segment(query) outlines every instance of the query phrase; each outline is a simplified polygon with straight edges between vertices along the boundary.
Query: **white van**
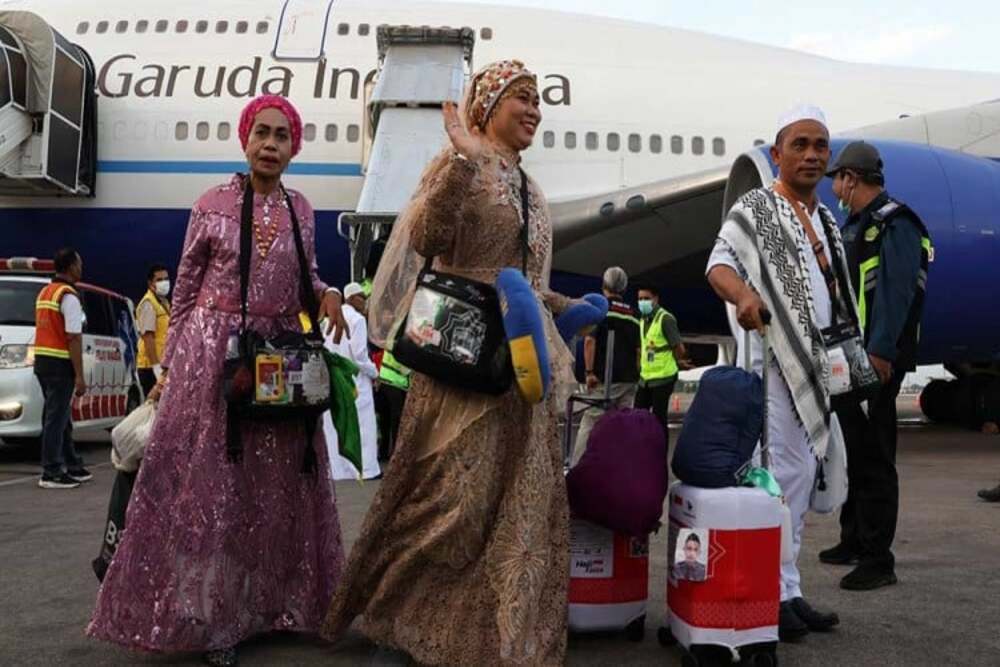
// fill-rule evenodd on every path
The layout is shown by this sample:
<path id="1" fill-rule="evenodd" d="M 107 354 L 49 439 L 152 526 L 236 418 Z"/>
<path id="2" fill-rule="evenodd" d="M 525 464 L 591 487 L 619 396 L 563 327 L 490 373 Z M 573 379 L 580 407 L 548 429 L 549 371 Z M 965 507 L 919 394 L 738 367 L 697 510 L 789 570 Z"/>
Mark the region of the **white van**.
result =
<path id="1" fill-rule="evenodd" d="M 84 377 L 87 385 L 87 394 L 73 399 L 72 413 L 74 439 L 82 440 L 107 440 L 111 429 L 142 401 L 142 394 L 136 368 L 137 335 L 132 301 L 121 295 L 89 284 L 79 283 L 76 288 L 80 295 L 84 312 L 84 323 L 82 344 Z M 49 283 L 54 270 L 53 262 L 28 258 L 0 259 L 0 440 L 10 443 L 35 439 L 41 435 L 43 399 L 40 386 L 34 374 L 35 301 L 40 290 Z"/>

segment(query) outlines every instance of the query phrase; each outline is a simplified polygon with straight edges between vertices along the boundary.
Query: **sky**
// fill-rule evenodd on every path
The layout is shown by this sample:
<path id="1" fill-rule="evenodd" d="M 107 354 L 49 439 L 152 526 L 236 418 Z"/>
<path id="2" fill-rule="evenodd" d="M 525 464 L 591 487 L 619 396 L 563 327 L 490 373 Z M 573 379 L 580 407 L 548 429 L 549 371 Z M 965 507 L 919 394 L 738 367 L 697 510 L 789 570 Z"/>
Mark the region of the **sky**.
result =
<path id="1" fill-rule="evenodd" d="M 1000 50 L 997 46 L 1000 29 L 1000 2 L 981 0 L 952 0 L 948 2 L 920 0 L 866 0 L 841 0 L 836 3 L 792 3 L 772 0 L 689 0 L 683 3 L 672 0 L 462 0 L 449 1 L 499 5 L 518 5 L 599 15 L 665 25 L 738 38 L 857 62 L 993 72 L 1000 72 Z"/>

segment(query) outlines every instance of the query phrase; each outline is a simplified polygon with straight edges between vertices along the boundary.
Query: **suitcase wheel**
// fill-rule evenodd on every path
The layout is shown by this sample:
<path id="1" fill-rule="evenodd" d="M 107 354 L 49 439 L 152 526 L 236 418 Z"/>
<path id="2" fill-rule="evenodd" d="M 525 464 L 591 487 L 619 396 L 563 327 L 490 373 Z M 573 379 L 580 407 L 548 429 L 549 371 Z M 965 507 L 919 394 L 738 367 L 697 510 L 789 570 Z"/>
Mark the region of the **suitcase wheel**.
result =
<path id="1" fill-rule="evenodd" d="M 682 667 L 700 667 L 700 663 L 696 657 L 686 652 L 682 657 L 681 664 Z"/>
<path id="2" fill-rule="evenodd" d="M 777 667 L 778 663 L 777 655 L 766 653 L 758 653 L 753 655 L 747 663 L 749 667 Z"/>
<path id="3" fill-rule="evenodd" d="M 645 634 L 645 624 L 646 616 L 642 615 L 627 625 L 624 631 L 626 639 L 633 642 L 639 642 L 643 641 Z"/>
<path id="4" fill-rule="evenodd" d="M 658 629 L 657 638 L 661 646 L 667 647 L 677 645 L 677 640 L 673 635 L 669 627 L 663 626 Z"/>

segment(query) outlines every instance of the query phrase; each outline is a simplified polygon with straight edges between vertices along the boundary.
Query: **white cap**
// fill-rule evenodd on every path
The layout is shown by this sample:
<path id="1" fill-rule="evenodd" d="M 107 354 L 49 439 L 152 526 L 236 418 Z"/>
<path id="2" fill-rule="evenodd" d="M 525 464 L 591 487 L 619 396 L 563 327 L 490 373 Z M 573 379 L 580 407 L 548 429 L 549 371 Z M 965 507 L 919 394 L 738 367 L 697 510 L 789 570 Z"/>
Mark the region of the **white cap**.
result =
<path id="1" fill-rule="evenodd" d="M 825 114 L 822 109 L 814 105 L 808 104 L 798 104 L 785 112 L 779 117 L 777 131 L 779 133 L 786 128 L 797 122 L 805 120 L 812 120 L 817 122 L 826 127 L 828 127 Z"/>
<path id="2" fill-rule="evenodd" d="M 344 287 L 343 294 L 344 299 L 346 300 L 356 295 L 363 295 L 364 291 L 363 287 L 357 282 L 351 282 Z"/>

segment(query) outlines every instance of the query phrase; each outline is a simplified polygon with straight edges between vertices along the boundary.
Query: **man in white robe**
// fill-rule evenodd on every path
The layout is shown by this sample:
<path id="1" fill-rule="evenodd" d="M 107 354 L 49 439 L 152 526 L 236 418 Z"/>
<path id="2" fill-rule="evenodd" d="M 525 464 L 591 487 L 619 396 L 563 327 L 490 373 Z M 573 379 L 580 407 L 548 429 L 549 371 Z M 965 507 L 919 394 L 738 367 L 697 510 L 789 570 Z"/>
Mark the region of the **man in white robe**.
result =
<path id="1" fill-rule="evenodd" d="M 379 478 L 381 474 L 377 454 L 377 433 L 373 391 L 373 383 L 378 376 L 378 370 L 369 355 L 367 324 L 364 313 L 366 299 L 362 286 L 357 283 L 350 283 L 344 288 L 343 295 L 345 302 L 342 309 L 350 336 L 343 336 L 340 343 L 334 343 L 331 336 L 327 338 L 326 345 L 328 349 L 354 362 L 360 368 L 355 380 L 357 391 L 356 403 L 362 450 L 363 471 L 361 476 L 365 479 Z M 357 479 L 359 474 L 352 464 L 338 453 L 338 439 L 330 413 L 324 415 L 324 430 L 329 449 L 332 475 L 334 480 Z"/>
<path id="2" fill-rule="evenodd" d="M 804 522 L 817 470 L 817 457 L 822 457 L 832 438 L 842 447 L 839 425 L 830 411 L 828 388 L 829 364 L 819 331 L 831 325 L 832 307 L 848 301 L 830 296 L 837 293 L 835 270 L 846 271 L 839 234 L 833 216 L 819 201 L 815 192 L 830 158 L 829 135 L 822 110 L 802 105 L 782 116 L 771 156 L 780 171 L 777 182 L 745 194 L 730 211 L 709 260 L 706 273 L 713 288 L 727 303 L 733 334 L 738 343 L 738 359 L 744 359 L 745 331 L 753 331 L 749 338 L 751 365 L 758 374 L 763 368 L 762 342 L 757 332 L 764 328 L 762 311 L 766 309 L 774 317 L 768 331 L 771 348 L 767 388 L 770 467 L 783 492 L 792 516 L 793 560 L 781 565 L 781 602 L 778 633 L 782 641 L 798 641 L 811 631 L 828 631 L 840 622 L 836 614 L 819 612 L 803 599 L 797 564 Z"/>

